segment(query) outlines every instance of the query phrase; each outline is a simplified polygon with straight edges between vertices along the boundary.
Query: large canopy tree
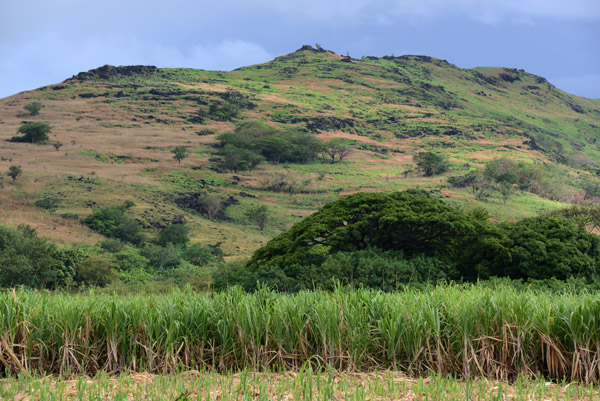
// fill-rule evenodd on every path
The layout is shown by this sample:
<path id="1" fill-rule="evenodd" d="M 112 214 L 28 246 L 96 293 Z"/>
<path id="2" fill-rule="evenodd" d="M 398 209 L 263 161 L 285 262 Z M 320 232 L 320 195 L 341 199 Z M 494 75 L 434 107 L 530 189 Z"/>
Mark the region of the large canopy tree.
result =
<path id="1" fill-rule="evenodd" d="M 448 205 L 422 191 L 411 190 L 397 193 L 358 193 L 329 204 L 295 225 L 288 231 L 271 240 L 266 246 L 256 251 L 247 266 L 251 268 L 269 264 L 282 266 L 291 264 L 310 265 L 321 265 L 328 255 L 371 248 L 383 250 L 402 250 L 407 256 L 422 255 L 433 256 L 457 266 L 461 275 L 470 278 L 488 274 L 490 262 L 507 255 L 503 245 L 505 239 L 501 231 L 477 214 L 467 214 Z"/>

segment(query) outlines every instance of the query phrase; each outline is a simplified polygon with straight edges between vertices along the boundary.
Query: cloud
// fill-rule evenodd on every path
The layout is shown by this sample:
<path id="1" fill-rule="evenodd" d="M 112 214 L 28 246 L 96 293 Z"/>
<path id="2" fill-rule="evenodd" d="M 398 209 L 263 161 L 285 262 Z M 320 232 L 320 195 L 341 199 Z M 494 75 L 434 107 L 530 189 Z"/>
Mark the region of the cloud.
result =
<path id="1" fill-rule="evenodd" d="M 571 0 L 567 2 L 563 0 L 404 0 L 354 0 L 350 1 L 338 0 L 325 1 L 321 0 L 305 0 L 301 2 L 293 0 L 255 0 L 256 5 L 266 10 L 274 11 L 295 18 L 305 18 L 310 20 L 333 23 L 340 22 L 358 22 L 379 21 L 386 24 L 390 22 L 390 18 L 411 19 L 431 19 L 461 16 L 485 23 L 524 22 L 530 23 L 532 19 L 541 18 L 550 18 L 560 20 L 578 20 L 595 21 L 600 20 L 600 3 L 596 0 Z"/>

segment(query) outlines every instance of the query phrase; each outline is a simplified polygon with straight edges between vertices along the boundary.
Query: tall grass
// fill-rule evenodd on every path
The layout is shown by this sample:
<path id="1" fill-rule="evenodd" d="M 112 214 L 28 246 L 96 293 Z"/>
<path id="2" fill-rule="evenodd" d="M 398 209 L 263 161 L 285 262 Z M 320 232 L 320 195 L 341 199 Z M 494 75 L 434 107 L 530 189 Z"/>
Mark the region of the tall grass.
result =
<path id="1" fill-rule="evenodd" d="M 327 366 L 340 370 L 365 371 L 390 368 L 413 374 L 435 373 L 465 377 L 482 376 L 510 381 L 520 375 L 542 374 L 554 380 L 600 381 L 600 293 L 558 294 L 516 290 L 509 287 L 487 288 L 479 286 L 439 286 L 426 290 L 407 289 L 397 293 L 384 293 L 372 290 L 352 290 L 341 288 L 331 293 L 319 291 L 285 295 L 263 289 L 249 295 L 236 288 L 217 294 L 201 295 L 179 290 L 167 295 L 114 296 L 93 294 L 82 296 L 21 290 L 0 293 L 0 375 L 16 374 L 22 371 L 65 374 L 136 371 L 167 373 L 183 369 L 215 369 L 221 371 L 251 369 L 301 369 L 305 364 Z"/>

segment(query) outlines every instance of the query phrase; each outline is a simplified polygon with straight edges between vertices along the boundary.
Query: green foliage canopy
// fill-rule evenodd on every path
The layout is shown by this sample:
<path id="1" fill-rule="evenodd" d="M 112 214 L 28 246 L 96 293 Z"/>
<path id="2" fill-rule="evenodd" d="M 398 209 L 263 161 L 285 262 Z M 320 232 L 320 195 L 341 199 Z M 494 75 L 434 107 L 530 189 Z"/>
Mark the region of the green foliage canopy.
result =
<path id="1" fill-rule="evenodd" d="M 51 132 L 52 128 L 50 125 L 44 122 L 28 122 L 30 123 L 25 123 L 18 128 L 17 133 L 24 135 L 22 136 L 13 136 L 9 141 L 16 142 L 42 143 L 46 143 L 49 139 L 48 134 Z"/>
<path id="2" fill-rule="evenodd" d="M 43 288 L 52 289 L 66 286 L 73 282 L 77 264 L 87 255 L 80 249 L 62 249 L 47 240 L 38 237 L 36 231 L 29 226 L 20 225 L 17 229 L 0 225 L 0 287 L 11 287 L 23 285 L 35 288 Z"/>
<path id="3" fill-rule="evenodd" d="M 438 154 L 433 152 L 422 152 L 413 156 L 413 160 L 417 165 L 418 169 L 422 171 L 425 176 L 431 176 L 443 173 L 448 170 L 448 162 L 443 155 Z"/>
<path id="4" fill-rule="evenodd" d="M 463 277 L 474 278 L 481 274 L 487 274 L 490 261 L 503 253 L 502 233 L 485 220 L 476 216 L 466 214 L 447 205 L 424 192 L 412 190 L 398 193 L 358 193 L 325 205 L 322 209 L 293 226 L 289 231 L 278 236 L 261 249 L 257 250 L 248 263 L 248 267 L 255 268 L 261 265 L 321 265 L 328 256 L 340 252 L 349 252 L 371 248 L 377 248 L 383 251 L 401 250 L 409 257 L 421 254 L 434 257 L 458 266 Z"/>

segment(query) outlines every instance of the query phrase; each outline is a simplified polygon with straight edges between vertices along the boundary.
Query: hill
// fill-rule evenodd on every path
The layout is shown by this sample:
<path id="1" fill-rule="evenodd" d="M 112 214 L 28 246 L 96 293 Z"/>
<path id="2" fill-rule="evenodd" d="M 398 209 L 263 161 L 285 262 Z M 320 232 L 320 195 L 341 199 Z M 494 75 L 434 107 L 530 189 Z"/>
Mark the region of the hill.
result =
<path id="1" fill-rule="evenodd" d="M 0 223 L 9 225 L 30 224 L 52 240 L 69 244 L 91 244 L 103 239 L 78 221 L 94 210 L 130 200 L 136 204 L 130 210 L 134 217 L 150 230 L 186 220 L 194 242 L 220 246 L 229 258 L 246 256 L 280 232 L 329 201 L 358 191 L 392 191 L 415 187 L 427 188 L 454 204 L 485 207 L 496 220 L 511 220 L 600 196 L 600 101 L 573 96 L 557 89 L 545 79 L 520 70 L 504 68 L 461 69 L 446 61 L 424 56 L 410 56 L 354 59 L 307 46 L 266 63 L 226 72 L 159 68 L 149 66 L 103 67 L 78 74 L 61 83 L 0 99 L 0 170 L 4 176 L 0 193 Z M 222 167 L 217 137 L 247 121 L 260 121 L 285 133 L 305 132 L 323 142 L 335 139 L 353 151 L 339 164 L 314 161 L 304 164 L 263 162 L 254 170 L 233 172 Z M 498 190 L 481 197 L 468 185 L 449 185 L 448 179 L 484 169 L 486 162 L 503 157 L 529 173 L 507 201 Z M 7 142 L 25 121 L 47 121 L 53 128 L 47 145 Z M 449 170 L 441 175 L 425 176 L 415 167 L 414 154 L 432 151 L 443 155 L 449 162 Z M 257 206 L 266 206 L 270 218 L 263 231 L 252 222 L 251 215 Z M 5 174 L 10 165 L 20 165 L 24 174 L 13 183 Z M 191 154 L 179 164 L 173 157 L 173 148 L 184 145 Z M 27 115 L 23 107 L 37 100 L 44 106 L 38 116 Z M 34 205 L 45 198 L 56 198 L 56 204 L 47 209 Z M 207 203 L 214 202 L 214 214 L 207 211 Z"/>

